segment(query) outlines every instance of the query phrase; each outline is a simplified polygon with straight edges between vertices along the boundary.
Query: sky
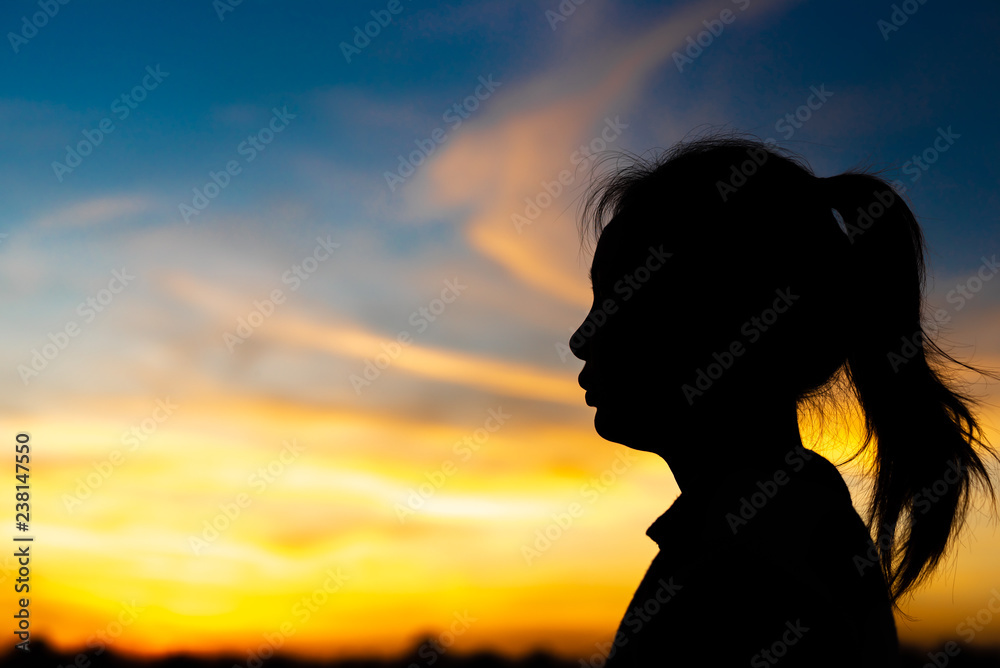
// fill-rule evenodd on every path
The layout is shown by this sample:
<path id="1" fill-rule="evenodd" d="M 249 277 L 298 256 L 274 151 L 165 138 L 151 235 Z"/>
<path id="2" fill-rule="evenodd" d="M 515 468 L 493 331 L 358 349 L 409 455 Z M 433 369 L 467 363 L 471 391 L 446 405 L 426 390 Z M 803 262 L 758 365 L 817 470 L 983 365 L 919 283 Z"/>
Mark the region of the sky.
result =
<path id="1" fill-rule="evenodd" d="M 786 0 L 441 2 L 401 0 L 349 3 L 183 0 L 172 2 L 10 1 L 0 7 L 0 198 L 0 304 L 7 317 L 0 347 L 0 432 L 12 447 L 19 432 L 30 439 L 31 633 L 69 651 L 237 653 L 250 659 L 269 647 L 306 657 L 395 654 L 429 635 L 456 653 L 488 648 L 515 655 L 537 648 L 583 657 L 610 637 L 657 547 L 643 532 L 679 493 L 664 461 L 600 439 L 576 379 L 582 365 L 564 345 L 590 308 L 589 251 L 580 245 L 575 215 L 592 166 L 608 150 L 644 155 L 713 129 L 753 133 L 802 154 L 821 177 L 856 167 L 883 169 L 916 210 L 929 244 L 928 303 L 944 312 L 939 342 L 961 360 L 1000 369 L 1000 280 L 992 281 L 1000 238 L 1000 132 L 995 121 L 1000 12 L 992 2 L 824 3 Z M 978 510 L 937 577 L 905 604 L 899 637 L 912 644 L 1000 642 L 1000 620 L 968 627 L 1000 593 L 997 523 Z M 858 422 L 848 412 L 820 428 L 803 412 L 803 441 L 838 462 L 854 450 Z M 997 443 L 998 388 L 972 376 L 988 436 Z M 14 615 L 17 563 L 1 558 L 4 609 Z M 863 509 L 866 478 L 853 464 L 841 469 Z M 739 610 L 720 609 L 722 624 L 739 624 Z"/>

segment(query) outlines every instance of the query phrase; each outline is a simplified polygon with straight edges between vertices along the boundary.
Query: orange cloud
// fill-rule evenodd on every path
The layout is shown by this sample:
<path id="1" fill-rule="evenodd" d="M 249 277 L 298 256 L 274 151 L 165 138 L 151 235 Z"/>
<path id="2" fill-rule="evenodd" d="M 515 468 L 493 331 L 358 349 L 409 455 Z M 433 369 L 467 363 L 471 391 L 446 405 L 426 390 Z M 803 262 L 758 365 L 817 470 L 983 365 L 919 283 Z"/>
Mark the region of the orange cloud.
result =
<path id="1" fill-rule="evenodd" d="M 579 242 L 572 210 L 586 184 L 593 161 L 585 158 L 591 151 L 626 147 L 630 111 L 648 75 L 686 45 L 685 38 L 704 30 L 703 20 L 718 17 L 718 7 L 708 2 L 679 10 L 641 35 L 628 37 L 626 47 L 603 50 L 588 42 L 582 53 L 524 85 L 496 93 L 498 111 L 480 123 L 470 123 L 442 149 L 429 166 L 425 185 L 431 205 L 444 206 L 474 205 L 465 230 L 471 246 L 540 291 L 581 306 L 589 306 L 590 298 L 579 256 Z M 751 13 L 758 15 L 789 3 L 787 1 L 755 2 Z M 663 109 L 662 121 L 668 128 L 672 124 L 670 109 Z M 530 217 L 532 203 L 539 208 L 538 216 Z M 678 137 L 687 128 L 675 128 Z"/>

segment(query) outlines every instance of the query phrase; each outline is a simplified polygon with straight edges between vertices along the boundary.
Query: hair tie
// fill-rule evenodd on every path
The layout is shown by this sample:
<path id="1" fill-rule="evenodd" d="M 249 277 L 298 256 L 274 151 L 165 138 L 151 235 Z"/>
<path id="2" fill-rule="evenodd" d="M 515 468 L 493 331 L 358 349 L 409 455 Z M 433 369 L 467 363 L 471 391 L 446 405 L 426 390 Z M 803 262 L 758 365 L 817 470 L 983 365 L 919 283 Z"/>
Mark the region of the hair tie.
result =
<path id="1" fill-rule="evenodd" d="M 844 192 L 843 189 L 838 187 L 837 181 L 843 182 L 847 174 L 842 174 L 828 177 L 817 177 L 818 181 L 820 196 L 826 201 L 830 203 L 830 207 L 834 218 L 840 231 L 850 240 L 850 235 L 848 231 L 843 213 L 838 205 Z"/>

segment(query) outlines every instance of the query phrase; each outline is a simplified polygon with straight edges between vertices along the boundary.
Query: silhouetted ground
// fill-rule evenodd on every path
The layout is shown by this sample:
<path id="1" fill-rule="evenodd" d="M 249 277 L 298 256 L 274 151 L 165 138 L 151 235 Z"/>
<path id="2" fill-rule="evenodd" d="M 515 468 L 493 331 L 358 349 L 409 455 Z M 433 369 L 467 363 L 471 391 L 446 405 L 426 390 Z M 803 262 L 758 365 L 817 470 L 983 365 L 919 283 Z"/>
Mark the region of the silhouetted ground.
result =
<path id="1" fill-rule="evenodd" d="M 0 657 L 3 666 L 36 666 L 48 668 L 301 668 L 423 668 L 433 666 L 437 668 L 581 668 L 581 661 L 561 659 L 541 652 L 515 661 L 486 652 L 470 656 L 456 656 L 449 654 L 419 654 L 416 647 L 409 656 L 387 661 L 361 660 L 303 662 L 289 659 L 278 655 L 261 662 L 248 662 L 247 657 L 220 657 L 208 659 L 182 655 L 153 660 L 139 660 L 123 657 L 109 651 L 97 657 L 91 653 L 63 654 L 54 652 L 42 641 L 32 641 L 30 654 L 14 650 Z M 905 648 L 899 668 L 975 668 L 1000 667 L 1000 648 L 985 650 L 960 646 L 958 653 L 952 656 L 947 655 L 942 648 L 931 652 Z M 710 665 L 711 656 L 706 656 L 706 665 Z M 849 658 L 845 657 L 845 666 L 851 665 Z"/>
<path id="2" fill-rule="evenodd" d="M 55 652 L 42 641 L 32 641 L 30 654 L 15 649 L 0 657 L 2 666 L 36 666 L 50 668 L 232 668 L 338 668 L 424 668 L 432 665 L 437 668 L 579 668 L 579 662 L 554 657 L 541 652 L 518 660 L 509 659 L 490 653 L 484 653 L 468 656 L 456 656 L 450 653 L 441 654 L 431 651 L 426 647 L 419 653 L 420 644 L 408 656 L 390 660 L 356 660 L 300 661 L 277 655 L 262 661 L 251 661 L 245 656 L 207 658 L 179 655 L 153 660 L 136 659 L 115 654 L 109 650 L 96 657 L 93 653 L 63 654 Z"/>
<path id="3" fill-rule="evenodd" d="M 943 647 L 932 651 L 920 651 L 904 647 L 900 668 L 922 668 L 926 666 L 933 668 L 971 668 L 1000 667 L 1000 647 L 985 649 L 968 647 L 961 643 L 956 643 L 958 653 L 951 656 L 945 653 Z"/>

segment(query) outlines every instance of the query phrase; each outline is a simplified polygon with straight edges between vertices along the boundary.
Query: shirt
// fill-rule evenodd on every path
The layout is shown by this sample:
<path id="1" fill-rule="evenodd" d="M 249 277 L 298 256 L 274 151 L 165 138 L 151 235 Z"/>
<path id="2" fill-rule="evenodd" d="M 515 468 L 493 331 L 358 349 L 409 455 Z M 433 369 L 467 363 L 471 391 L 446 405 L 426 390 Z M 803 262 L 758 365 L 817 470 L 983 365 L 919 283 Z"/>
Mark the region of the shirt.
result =
<path id="1" fill-rule="evenodd" d="M 721 479 L 711 491 L 683 492 L 646 532 L 660 547 L 626 611 L 609 650 L 606 668 L 677 666 L 832 666 L 881 667 L 898 665 L 898 643 L 890 598 L 870 534 L 851 502 L 850 492 L 835 466 L 820 455 L 800 447 L 740 475 Z"/>

